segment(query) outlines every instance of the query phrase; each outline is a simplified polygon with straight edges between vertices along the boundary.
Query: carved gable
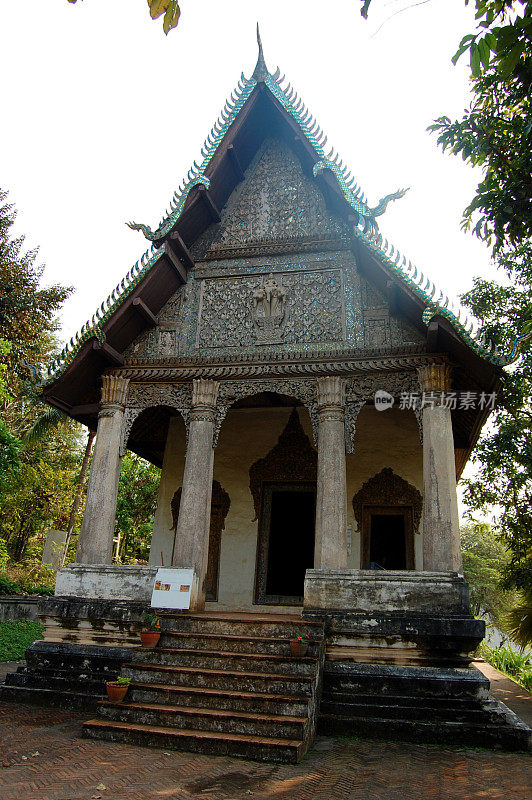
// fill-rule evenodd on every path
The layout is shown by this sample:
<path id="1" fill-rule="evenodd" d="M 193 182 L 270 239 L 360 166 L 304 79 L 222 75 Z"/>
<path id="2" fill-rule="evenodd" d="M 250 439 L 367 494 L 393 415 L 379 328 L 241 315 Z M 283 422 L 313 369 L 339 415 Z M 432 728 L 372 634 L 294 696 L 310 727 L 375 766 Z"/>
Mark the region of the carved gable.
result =
<path id="1" fill-rule="evenodd" d="M 314 179 L 305 175 L 297 157 L 284 142 L 268 138 L 259 150 L 247 171 L 244 179 L 232 194 L 221 213 L 221 222 L 211 227 L 192 249 L 195 257 L 205 257 L 207 250 L 272 239 L 333 235 L 340 236 L 346 233 L 345 227 L 328 212 L 324 199 Z"/>
<path id="2" fill-rule="evenodd" d="M 347 228 L 329 212 L 316 180 L 305 174 L 297 157 L 285 142 L 268 138 L 257 153 L 245 175 L 222 210 L 220 223 L 212 224 L 191 249 L 197 264 L 189 274 L 187 285 L 167 303 L 159 315 L 159 325 L 131 344 L 127 356 L 137 358 L 173 358 L 183 355 L 248 355 L 283 350 L 364 349 L 389 348 L 423 343 L 421 335 L 406 322 L 390 315 L 387 299 L 358 272 Z"/>

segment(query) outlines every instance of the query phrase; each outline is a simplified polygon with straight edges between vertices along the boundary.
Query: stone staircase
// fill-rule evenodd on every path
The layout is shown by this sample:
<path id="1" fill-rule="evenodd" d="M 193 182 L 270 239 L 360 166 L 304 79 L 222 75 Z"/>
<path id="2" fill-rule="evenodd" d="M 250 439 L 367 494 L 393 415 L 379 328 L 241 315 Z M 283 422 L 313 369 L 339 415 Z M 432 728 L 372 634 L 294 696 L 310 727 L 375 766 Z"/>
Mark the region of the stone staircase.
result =
<path id="1" fill-rule="evenodd" d="M 316 622 L 307 622 L 294 615 L 207 613 L 166 613 L 161 616 L 161 638 L 156 649 L 135 648 L 132 653 L 132 661 L 123 667 L 121 674 L 132 679 L 125 700 L 121 703 L 100 702 L 97 718 L 84 723 L 84 734 L 89 737 L 207 753 L 246 757 L 259 760 L 295 763 L 301 759 L 313 742 L 318 714 L 325 643 L 323 624 Z M 300 658 L 290 656 L 289 639 L 307 633 L 311 639 L 307 656 Z"/>
<path id="2" fill-rule="evenodd" d="M 323 689 L 318 731 L 327 735 L 347 735 L 438 744 L 447 744 L 509 750 L 531 750 L 532 731 L 504 704 L 489 698 L 489 681 L 477 669 L 468 667 L 442 668 L 393 666 L 377 664 L 329 662 L 325 664 Z"/>
<path id="3" fill-rule="evenodd" d="M 131 658 L 132 649 L 128 647 L 93 645 L 83 645 L 65 642 L 37 641 L 31 645 L 26 652 L 26 664 L 18 668 L 16 672 L 6 674 L 5 682 L 0 688 L 0 700 L 10 702 L 59 707 L 63 709 L 93 711 L 97 709 L 99 701 L 106 696 L 106 681 L 115 680 L 123 665 Z"/>

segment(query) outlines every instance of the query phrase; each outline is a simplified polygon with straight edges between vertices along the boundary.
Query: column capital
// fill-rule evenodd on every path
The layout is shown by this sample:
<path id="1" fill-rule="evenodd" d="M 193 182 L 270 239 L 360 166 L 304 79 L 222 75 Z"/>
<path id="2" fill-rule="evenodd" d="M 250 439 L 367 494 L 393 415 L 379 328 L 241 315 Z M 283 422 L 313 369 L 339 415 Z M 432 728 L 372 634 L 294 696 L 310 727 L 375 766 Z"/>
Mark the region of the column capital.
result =
<path id="1" fill-rule="evenodd" d="M 418 368 L 418 378 L 422 392 L 449 392 L 451 389 L 451 384 L 452 368 L 447 364 L 440 364 L 432 363 Z"/>
<path id="2" fill-rule="evenodd" d="M 219 382 L 213 380 L 200 378 L 193 380 L 192 405 L 193 410 L 206 408 L 215 410 L 216 406 L 217 398 L 219 386 Z"/>
<path id="3" fill-rule="evenodd" d="M 317 401 L 319 413 L 330 410 L 345 410 L 345 379 L 338 376 L 317 377 Z"/>
<path id="4" fill-rule="evenodd" d="M 115 410 L 113 409 L 123 410 L 125 406 L 129 384 L 129 379 L 119 375 L 105 374 L 102 377 L 101 406 L 102 411 Z"/>

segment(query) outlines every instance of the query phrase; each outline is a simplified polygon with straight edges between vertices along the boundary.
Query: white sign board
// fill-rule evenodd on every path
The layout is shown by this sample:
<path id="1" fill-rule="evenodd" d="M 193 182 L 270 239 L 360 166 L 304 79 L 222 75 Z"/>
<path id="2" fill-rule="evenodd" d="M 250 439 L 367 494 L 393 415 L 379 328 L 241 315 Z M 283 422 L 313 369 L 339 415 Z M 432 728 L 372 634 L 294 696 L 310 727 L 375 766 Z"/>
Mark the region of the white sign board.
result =
<path id="1" fill-rule="evenodd" d="M 151 602 L 151 607 L 158 608 L 190 609 L 191 594 L 195 578 L 193 569 L 181 569 L 159 568 L 156 573 Z"/>

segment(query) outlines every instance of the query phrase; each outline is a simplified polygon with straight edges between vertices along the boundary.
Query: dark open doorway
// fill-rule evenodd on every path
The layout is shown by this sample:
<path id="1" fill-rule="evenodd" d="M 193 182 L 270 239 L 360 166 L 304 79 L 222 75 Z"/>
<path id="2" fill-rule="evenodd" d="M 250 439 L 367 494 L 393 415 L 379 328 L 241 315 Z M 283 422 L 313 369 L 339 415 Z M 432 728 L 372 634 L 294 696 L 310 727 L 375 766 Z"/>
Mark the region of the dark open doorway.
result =
<path id="1" fill-rule="evenodd" d="M 412 532 L 412 512 L 410 508 L 400 507 L 391 507 L 365 506 L 363 513 L 362 550 L 362 567 L 392 570 L 414 569 L 413 537 Z"/>
<path id="2" fill-rule="evenodd" d="M 256 603 L 301 604 L 303 600 L 304 580 L 306 569 L 312 568 L 314 559 L 315 508 L 316 496 L 315 484 L 291 483 L 272 483 L 263 485 L 263 496 L 262 509 L 259 527 L 259 543 L 257 565 Z"/>

